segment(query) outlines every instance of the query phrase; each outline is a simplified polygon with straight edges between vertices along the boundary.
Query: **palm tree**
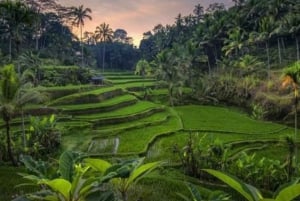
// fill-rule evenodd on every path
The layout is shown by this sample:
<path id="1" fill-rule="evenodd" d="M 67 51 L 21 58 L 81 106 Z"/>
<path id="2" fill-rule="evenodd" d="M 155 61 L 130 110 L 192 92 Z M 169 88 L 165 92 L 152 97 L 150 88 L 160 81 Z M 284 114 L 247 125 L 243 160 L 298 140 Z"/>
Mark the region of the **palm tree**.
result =
<path id="1" fill-rule="evenodd" d="M 8 38 L 9 46 L 9 61 L 11 61 L 12 57 L 12 43 L 14 42 L 17 54 L 20 52 L 20 45 L 24 37 L 23 36 L 22 31 L 24 31 L 24 25 L 31 25 L 34 19 L 33 14 L 33 12 L 29 10 L 25 4 L 20 1 L 1 1 L 0 4 L 0 12 L 3 13 L 3 17 L 2 22 L 4 22 L 4 32 L 1 32 Z"/>
<path id="2" fill-rule="evenodd" d="M 39 100 L 40 97 L 38 92 L 36 90 L 32 90 L 31 85 L 27 83 L 28 84 L 22 84 L 21 80 L 18 77 L 13 65 L 6 65 L 2 70 L 2 75 L 0 83 L 0 111 L 3 119 L 5 123 L 6 130 L 7 152 L 10 159 L 13 165 L 17 165 L 13 155 L 11 142 L 10 127 L 10 123 L 14 115 L 18 109 L 22 109 L 27 103 Z M 24 142 L 25 144 L 25 139 Z"/>
<path id="3" fill-rule="evenodd" d="M 296 62 L 291 66 L 284 71 L 284 78 L 282 83 L 282 87 L 284 87 L 291 86 L 294 92 L 294 125 L 295 129 L 294 133 L 294 137 L 295 143 L 297 140 L 297 117 L 298 99 L 299 94 L 298 90 L 300 82 L 300 61 Z M 297 145 L 295 148 L 295 163 L 297 166 Z"/>
<path id="4" fill-rule="evenodd" d="M 201 6 L 201 4 L 197 4 L 194 8 L 193 12 L 195 16 L 197 24 L 201 21 L 199 20 L 202 20 L 204 16 L 204 8 L 205 7 Z"/>
<path id="5" fill-rule="evenodd" d="M 113 37 L 113 31 L 109 26 L 109 24 L 103 23 L 96 27 L 95 33 L 96 39 L 96 40 L 102 42 L 103 42 L 102 62 L 102 70 L 104 73 L 105 66 L 104 68 L 105 62 L 105 60 L 106 42 L 111 41 L 112 41 Z"/>
<path id="6" fill-rule="evenodd" d="M 19 81 L 13 65 L 8 65 L 4 67 L 2 71 L 2 75 L 0 85 L 1 89 L 0 90 L 0 99 L 1 105 L 0 109 L 2 117 L 5 123 L 6 131 L 7 152 L 10 159 L 13 165 L 17 165 L 17 164 L 14 158 L 12 150 L 10 131 L 10 122 L 12 118 L 14 110 L 15 110 L 15 104 L 13 104 L 15 94 L 16 94 L 18 89 L 19 83 Z"/>
<path id="7" fill-rule="evenodd" d="M 233 52 L 233 51 L 235 52 L 235 56 L 239 56 L 239 50 L 242 50 L 243 45 L 244 47 L 245 32 L 242 28 L 238 27 L 234 27 L 228 31 L 228 39 L 227 39 L 223 42 L 226 44 L 222 49 L 224 52 L 225 50 L 225 55 L 227 56 Z"/>
<path id="8" fill-rule="evenodd" d="M 296 48 L 297 56 L 297 60 L 300 60 L 299 45 L 299 35 L 296 34 L 299 32 L 300 28 L 299 22 L 300 14 L 296 12 L 294 13 L 291 12 L 284 16 L 283 21 L 283 25 L 286 31 L 287 30 L 295 39 Z M 295 14 L 296 13 L 298 14 Z"/>
<path id="9" fill-rule="evenodd" d="M 255 44 L 260 43 L 265 43 L 265 47 L 267 56 L 267 61 L 268 77 L 269 80 L 270 76 L 270 57 L 269 42 L 271 35 L 272 31 L 275 30 L 275 20 L 273 16 L 268 16 L 262 18 L 259 23 L 259 28 L 258 26 L 259 31 L 258 32 L 254 32 L 256 31 L 250 33 L 249 36 L 248 42 L 251 43 Z"/>
<path id="10" fill-rule="evenodd" d="M 188 69 L 191 64 L 192 58 L 189 51 L 189 46 L 184 46 L 176 44 L 172 49 L 166 49 L 162 51 L 156 56 L 155 63 L 157 67 L 156 72 L 158 78 L 166 83 L 168 87 L 169 103 L 172 106 L 174 106 L 174 99 L 177 95 L 177 97 L 181 97 L 182 93 L 182 88 L 185 84 L 188 79 Z"/>
<path id="11" fill-rule="evenodd" d="M 73 15 L 73 24 L 78 27 L 80 27 L 80 39 L 81 51 L 82 67 L 84 64 L 83 45 L 82 39 L 82 29 L 84 25 L 84 21 L 86 18 L 90 20 L 92 20 L 92 17 L 88 14 L 93 12 L 92 11 L 90 8 L 84 8 L 83 5 L 78 6 L 80 7 L 72 7 L 71 11 L 70 13 L 72 17 Z"/>

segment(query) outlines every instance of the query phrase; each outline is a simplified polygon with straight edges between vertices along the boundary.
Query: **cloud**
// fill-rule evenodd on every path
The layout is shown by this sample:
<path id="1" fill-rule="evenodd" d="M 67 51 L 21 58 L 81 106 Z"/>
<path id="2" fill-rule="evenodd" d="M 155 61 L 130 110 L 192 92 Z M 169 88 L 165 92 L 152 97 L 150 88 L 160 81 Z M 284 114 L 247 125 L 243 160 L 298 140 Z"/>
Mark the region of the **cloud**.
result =
<path id="1" fill-rule="evenodd" d="M 175 22 L 175 18 L 180 12 L 183 16 L 186 15 L 191 14 L 195 6 L 200 3 L 202 6 L 206 7 L 210 4 L 216 2 L 223 2 L 227 6 L 232 5 L 231 0 L 182 0 L 126 0 L 128 1 L 120 0 L 58 0 L 62 5 L 73 6 L 83 5 L 92 9 L 92 21 L 86 21 L 84 29 L 90 31 L 94 31 L 96 26 L 97 26 L 104 22 L 109 24 L 111 28 L 115 29 L 120 28 L 125 29 L 128 33 L 128 35 L 134 37 L 136 45 L 141 38 L 143 33 L 147 31 L 152 30 L 154 26 L 160 23 L 164 25 L 168 24 L 172 24 Z"/>

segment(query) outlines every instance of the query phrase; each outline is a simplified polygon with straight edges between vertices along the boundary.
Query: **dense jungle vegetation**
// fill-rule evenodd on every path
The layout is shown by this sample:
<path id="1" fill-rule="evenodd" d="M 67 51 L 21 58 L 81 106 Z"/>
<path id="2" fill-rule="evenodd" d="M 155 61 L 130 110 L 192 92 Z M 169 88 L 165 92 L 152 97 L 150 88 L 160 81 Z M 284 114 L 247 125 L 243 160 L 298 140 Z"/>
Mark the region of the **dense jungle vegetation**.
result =
<path id="1" fill-rule="evenodd" d="M 107 22 L 99 23 L 94 32 L 84 31 L 86 20 L 92 20 L 92 9 L 83 5 L 68 7 L 61 5 L 55 0 L 0 0 L 0 131 L 0 200 L 28 201 L 33 200 L 64 201 L 111 201 L 116 200 L 163 201 L 241 200 L 256 201 L 271 200 L 280 201 L 299 200 L 300 190 L 299 176 L 300 168 L 298 124 L 300 65 L 300 0 L 233 0 L 233 7 L 227 8 L 221 3 L 213 3 L 207 9 L 198 3 L 188 16 L 176 15 L 173 25 L 156 24 L 152 30 L 145 30 L 139 47 L 133 46 L 133 40 L 124 29 L 117 28 L 113 30 Z M 75 36 L 73 29 L 78 29 L 80 34 Z"/>

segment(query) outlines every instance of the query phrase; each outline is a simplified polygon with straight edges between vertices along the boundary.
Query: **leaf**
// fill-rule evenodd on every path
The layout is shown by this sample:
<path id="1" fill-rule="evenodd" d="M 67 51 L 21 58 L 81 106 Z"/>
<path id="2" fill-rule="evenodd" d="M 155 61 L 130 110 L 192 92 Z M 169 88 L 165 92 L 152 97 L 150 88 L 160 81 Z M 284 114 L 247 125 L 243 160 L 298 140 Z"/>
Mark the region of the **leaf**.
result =
<path id="1" fill-rule="evenodd" d="M 258 200 L 263 198 L 259 190 L 252 186 L 244 183 L 237 178 L 234 177 L 228 174 L 218 171 L 210 169 L 205 169 L 203 170 L 214 176 L 228 185 L 234 189 L 238 192 L 249 201 L 258 201 Z"/>
<path id="2" fill-rule="evenodd" d="M 68 181 L 64 179 L 56 179 L 52 180 L 43 180 L 38 184 L 44 184 L 48 186 L 54 191 L 59 193 L 66 199 L 64 200 L 69 200 L 70 198 L 71 183 Z"/>
<path id="3" fill-rule="evenodd" d="M 188 188 L 192 195 L 193 199 L 193 200 L 197 201 L 201 201 L 202 199 L 202 198 L 199 191 L 198 190 L 194 185 L 188 183 L 187 186 L 188 184 Z"/>
<path id="4" fill-rule="evenodd" d="M 97 159 L 87 158 L 88 159 L 84 159 L 84 163 L 85 162 L 89 165 L 94 169 L 102 173 L 106 172 L 106 170 L 112 166 L 109 162 L 106 161 L 101 159 Z"/>
<path id="5" fill-rule="evenodd" d="M 161 162 L 151 162 L 153 163 L 148 163 L 140 166 L 132 172 L 127 182 L 126 187 L 127 189 L 128 187 L 131 183 L 135 182 L 143 176 L 151 171 L 161 165 Z"/>
<path id="6" fill-rule="evenodd" d="M 191 199 L 186 196 L 180 193 L 175 193 L 182 199 L 184 200 L 182 201 L 191 201 L 189 200 Z"/>
<path id="7" fill-rule="evenodd" d="M 74 170 L 74 156 L 73 152 L 69 151 L 66 151 L 60 156 L 59 161 L 59 171 L 61 175 L 62 178 L 71 182 Z"/>
<path id="8" fill-rule="evenodd" d="M 299 196 L 300 194 L 300 184 L 293 184 L 289 186 L 285 188 L 284 188 L 280 191 L 276 197 L 275 201 L 290 201 Z"/>

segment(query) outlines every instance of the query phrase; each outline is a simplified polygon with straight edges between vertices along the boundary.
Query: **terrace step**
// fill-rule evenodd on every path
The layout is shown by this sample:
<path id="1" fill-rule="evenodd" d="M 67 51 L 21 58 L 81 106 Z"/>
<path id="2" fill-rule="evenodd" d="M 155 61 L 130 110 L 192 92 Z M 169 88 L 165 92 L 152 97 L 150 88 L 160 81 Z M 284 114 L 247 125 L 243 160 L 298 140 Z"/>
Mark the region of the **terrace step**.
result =
<path id="1" fill-rule="evenodd" d="M 133 79 L 140 80 L 145 79 L 144 77 L 137 75 L 122 75 L 118 76 L 114 75 L 109 75 L 104 77 L 106 78 L 104 79 L 113 80 L 119 80 L 128 79 L 126 80 Z"/>
<path id="2" fill-rule="evenodd" d="M 123 94 L 123 90 L 121 88 L 117 88 L 114 87 L 110 88 L 105 88 L 105 90 L 96 90 L 88 92 L 75 94 L 73 95 L 67 96 L 57 99 L 50 104 L 50 105 L 55 106 L 60 105 L 79 104 L 96 103 L 115 97 Z"/>
<path id="3" fill-rule="evenodd" d="M 95 89 L 99 86 L 91 85 L 75 85 L 73 86 L 66 86 L 48 87 L 39 89 L 40 92 L 45 93 L 50 96 L 50 99 L 53 100 L 66 96 L 73 94 L 78 93 L 85 91 L 90 91 Z"/>
<path id="4" fill-rule="evenodd" d="M 122 132 L 128 131 L 136 129 L 144 128 L 146 127 L 160 125 L 167 122 L 170 118 L 169 114 L 168 116 L 166 116 L 162 119 L 160 120 L 152 121 L 136 122 L 138 123 L 133 122 L 129 125 L 125 126 L 118 126 L 117 128 L 93 130 L 91 133 L 91 134 L 95 135 L 94 134 L 100 137 L 117 135 L 120 134 L 122 134 Z"/>
<path id="5" fill-rule="evenodd" d="M 77 108 L 73 107 L 67 108 L 62 109 L 62 112 L 66 114 L 75 115 L 94 114 L 102 112 L 107 112 L 119 109 L 120 108 L 128 106 L 133 105 L 138 101 L 135 97 L 131 96 L 132 97 L 124 100 L 121 100 L 112 104 L 107 103 L 108 101 L 103 102 L 105 103 L 95 104 L 80 105 L 80 107 L 77 106 Z"/>
<path id="6" fill-rule="evenodd" d="M 139 83 L 141 82 L 146 83 L 153 82 L 156 80 L 154 79 L 132 79 L 130 80 L 123 79 L 119 80 L 108 80 L 111 81 L 112 84 L 124 84 L 135 83 Z"/>
<path id="7" fill-rule="evenodd" d="M 92 120 L 89 120 L 85 118 L 75 117 L 77 120 L 81 120 L 86 121 L 93 123 L 94 127 L 111 124 L 117 124 L 125 122 L 132 121 L 148 116 L 149 116 L 155 113 L 164 111 L 165 110 L 164 107 L 155 107 L 157 108 L 152 108 L 133 114 L 125 114 L 122 116 L 116 116 L 100 118 Z"/>

